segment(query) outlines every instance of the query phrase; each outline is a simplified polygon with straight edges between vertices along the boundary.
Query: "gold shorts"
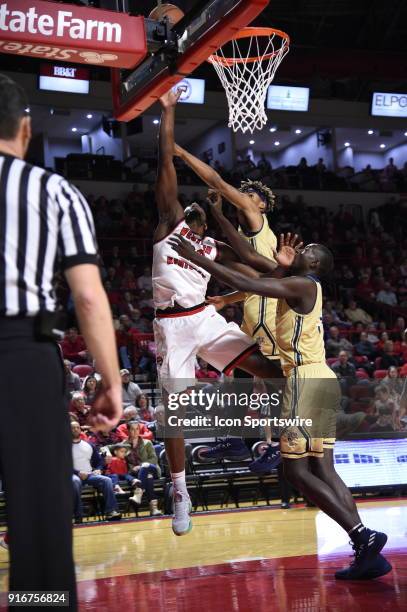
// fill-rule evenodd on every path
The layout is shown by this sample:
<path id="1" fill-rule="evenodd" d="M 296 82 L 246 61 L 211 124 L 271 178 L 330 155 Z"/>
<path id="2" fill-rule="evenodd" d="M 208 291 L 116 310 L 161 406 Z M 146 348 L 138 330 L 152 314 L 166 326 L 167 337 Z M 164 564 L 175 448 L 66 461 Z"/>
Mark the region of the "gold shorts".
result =
<path id="1" fill-rule="evenodd" d="M 285 425 L 280 435 L 281 451 L 282 457 L 292 459 L 302 458 L 308 456 L 323 457 L 325 448 L 333 448 L 335 443 L 336 429 L 336 415 L 340 404 L 341 392 L 336 376 L 332 370 L 324 364 L 309 364 L 294 368 L 287 377 L 283 400 L 282 419 L 290 420 Z"/>

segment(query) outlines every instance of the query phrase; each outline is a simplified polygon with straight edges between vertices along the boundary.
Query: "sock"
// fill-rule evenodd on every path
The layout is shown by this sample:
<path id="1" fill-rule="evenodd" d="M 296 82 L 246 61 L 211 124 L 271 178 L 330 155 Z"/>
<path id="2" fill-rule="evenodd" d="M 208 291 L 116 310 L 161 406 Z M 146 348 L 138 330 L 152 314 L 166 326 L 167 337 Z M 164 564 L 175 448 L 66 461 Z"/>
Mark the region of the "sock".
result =
<path id="1" fill-rule="evenodd" d="M 174 487 L 175 491 L 178 491 L 187 495 L 188 495 L 188 493 L 186 484 L 185 469 L 181 472 L 175 473 L 171 473 L 171 477 Z"/>
<path id="2" fill-rule="evenodd" d="M 367 528 L 361 523 L 356 524 L 348 533 L 351 539 L 355 544 L 359 545 L 368 543 L 371 532 L 372 531 Z"/>

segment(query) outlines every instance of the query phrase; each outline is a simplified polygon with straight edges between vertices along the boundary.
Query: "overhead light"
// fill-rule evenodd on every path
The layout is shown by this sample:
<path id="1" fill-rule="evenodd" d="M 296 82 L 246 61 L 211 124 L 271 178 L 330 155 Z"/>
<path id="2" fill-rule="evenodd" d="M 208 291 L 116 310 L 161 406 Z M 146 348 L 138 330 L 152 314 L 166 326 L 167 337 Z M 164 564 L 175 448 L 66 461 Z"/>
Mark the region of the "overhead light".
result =
<path id="1" fill-rule="evenodd" d="M 93 114 L 90 113 L 86 115 L 87 119 L 92 119 L 93 118 Z"/>
<path id="2" fill-rule="evenodd" d="M 155 124 L 155 125 L 159 124 L 159 119 L 155 118 L 157 119 L 153 119 L 153 124 Z"/>
<path id="3" fill-rule="evenodd" d="M 28 115 L 30 112 L 30 107 L 26 107 L 25 110 L 25 111 Z"/>
<path id="4" fill-rule="evenodd" d="M 274 132 L 278 129 L 275 127 L 271 127 L 270 130 L 270 132 Z"/>
<path id="5" fill-rule="evenodd" d="M 251 145 L 255 144 L 255 141 L 254 140 L 250 140 L 249 143 Z"/>
<path id="6" fill-rule="evenodd" d="M 381 143 L 380 146 L 380 148 L 385 148 L 386 145 L 383 143 Z"/>
<path id="7" fill-rule="evenodd" d="M 50 114 L 53 115 L 54 115 L 54 110 L 52 107 L 50 110 Z"/>
<path id="8" fill-rule="evenodd" d="M 406 133 L 405 131 L 404 136 L 407 136 L 407 132 Z"/>
<path id="9" fill-rule="evenodd" d="M 274 144 L 275 146 L 279 146 L 280 144 L 280 142 L 279 141 L 275 141 Z"/>
<path id="10" fill-rule="evenodd" d="M 302 132 L 302 130 L 300 129 L 296 129 L 295 132 L 297 134 L 301 134 Z"/>
<path id="11" fill-rule="evenodd" d="M 345 147 L 349 147 L 350 145 L 350 143 L 349 142 L 345 142 L 344 145 Z"/>
<path id="12" fill-rule="evenodd" d="M 72 127 L 71 131 L 73 132 L 77 132 L 77 128 L 76 127 Z"/>
<path id="13" fill-rule="evenodd" d="M 373 130 L 369 129 L 367 133 L 370 135 L 371 135 L 375 132 Z"/>

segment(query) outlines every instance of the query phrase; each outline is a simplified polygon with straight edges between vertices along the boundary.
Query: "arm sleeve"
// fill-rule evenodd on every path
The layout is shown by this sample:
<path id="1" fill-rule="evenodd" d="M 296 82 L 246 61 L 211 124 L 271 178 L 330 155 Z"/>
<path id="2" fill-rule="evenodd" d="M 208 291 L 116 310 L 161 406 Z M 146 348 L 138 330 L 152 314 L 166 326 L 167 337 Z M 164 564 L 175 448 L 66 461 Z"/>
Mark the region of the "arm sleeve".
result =
<path id="1" fill-rule="evenodd" d="M 85 199 L 76 187 L 64 180 L 61 180 L 56 194 L 56 200 L 59 213 L 58 238 L 58 242 L 62 258 L 62 268 L 66 269 L 76 265 L 85 264 L 92 264 L 99 265 L 98 245 L 96 241 L 94 224 L 92 214 L 88 205 Z"/>

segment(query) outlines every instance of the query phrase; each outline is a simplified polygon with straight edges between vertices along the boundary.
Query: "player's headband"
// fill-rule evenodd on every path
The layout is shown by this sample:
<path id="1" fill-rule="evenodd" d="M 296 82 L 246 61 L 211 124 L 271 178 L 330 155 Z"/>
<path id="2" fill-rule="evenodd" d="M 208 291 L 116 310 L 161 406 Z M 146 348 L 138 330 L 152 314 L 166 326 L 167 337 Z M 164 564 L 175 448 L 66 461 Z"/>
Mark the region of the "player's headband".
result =
<path id="1" fill-rule="evenodd" d="M 257 194 L 266 206 L 269 206 L 270 204 L 267 198 L 262 191 L 259 190 L 254 187 L 250 187 L 244 192 L 248 193 L 253 192 Z"/>

